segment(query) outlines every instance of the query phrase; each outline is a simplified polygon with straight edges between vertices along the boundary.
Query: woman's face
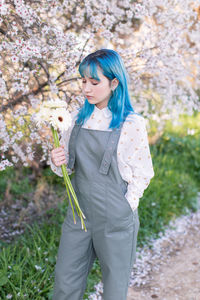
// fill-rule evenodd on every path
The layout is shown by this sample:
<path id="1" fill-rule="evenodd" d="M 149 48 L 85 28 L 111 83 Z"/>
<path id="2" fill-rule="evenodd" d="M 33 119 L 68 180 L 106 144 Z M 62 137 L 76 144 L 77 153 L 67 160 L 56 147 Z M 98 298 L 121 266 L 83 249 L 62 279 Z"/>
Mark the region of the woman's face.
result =
<path id="1" fill-rule="evenodd" d="M 84 95 L 87 99 L 90 104 L 94 104 L 100 109 L 101 109 L 107 106 L 109 99 L 111 95 L 111 86 L 110 82 L 107 77 L 104 76 L 101 70 L 101 69 L 98 68 L 97 73 L 100 80 L 101 81 L 98 81 L 90 77 L 86 76 L 82 78 L 82 91 Z"/>

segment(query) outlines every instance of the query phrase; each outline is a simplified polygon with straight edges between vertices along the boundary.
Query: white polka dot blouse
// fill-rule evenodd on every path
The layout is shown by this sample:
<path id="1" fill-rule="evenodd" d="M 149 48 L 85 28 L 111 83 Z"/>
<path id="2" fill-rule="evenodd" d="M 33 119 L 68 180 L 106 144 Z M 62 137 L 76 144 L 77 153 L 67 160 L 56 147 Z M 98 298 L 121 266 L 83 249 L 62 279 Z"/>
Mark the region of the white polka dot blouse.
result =
<path id="1" fill-rule="evenodd" d="M 134 211 L 139 206 L 139 200 L 143 195 L 144 191 L 148 186 L 152 177 L 154 177 L 154 173 L 150 151 L 146 126 L 146 119 L 140 115 L 134 114 L 127 117 L 122 127 L 117 149 L 117 156 L 118 166 L 121 176 L 128 184 L 125 196 Z M 111 131 L 108 127 L 112 117 L 112 114 L 108 107 L 100 109 L 95 106 L 94 111 L 90 117 L 82 127 L 85 128 L 97 130 L 106 130 Z M 77 116 L 78 110 L 72 111 L 72 125 L 68 131 L 64 131 L 60 140 L 60 144 L 64 146 L 67 163 L 69 157 L 68 146 L 69 138 Z M 52 162 L 49 156 L 50 166 L 53 172 L 62 177 L 62 172 L 61 167 L 56 167 Z M 68 174 L 72 174 L 72 170 L 67 168 Z"/>

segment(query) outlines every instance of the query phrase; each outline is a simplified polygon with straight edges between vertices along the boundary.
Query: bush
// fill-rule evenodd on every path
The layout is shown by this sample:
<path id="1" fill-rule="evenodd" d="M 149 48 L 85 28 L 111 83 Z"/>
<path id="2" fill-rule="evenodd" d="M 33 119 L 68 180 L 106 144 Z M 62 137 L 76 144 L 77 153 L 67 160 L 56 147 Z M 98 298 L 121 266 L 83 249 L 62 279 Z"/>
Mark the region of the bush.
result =
<path id="1" fill-rule="evenodd" d="M 196 211 L 197 207 L 197 195 L 200 188 L 200 139 L 195 136 L 190 136 L 180 137 L 169 133 L 165 133 L 156 144 L 151 146 L 151 152 L 155 175 L 152 179 L 147 191 L 146 189 L 143 196 L 140 200 L 139 210 L 140 220 L 140 227 L 138 243 L 140 244 L 144 244 L 152 237 L 156 237 L 159 232 L 164 230 L 164 226 L 168 224 L 170 220 L 188 212 L 188 210 Z"/>

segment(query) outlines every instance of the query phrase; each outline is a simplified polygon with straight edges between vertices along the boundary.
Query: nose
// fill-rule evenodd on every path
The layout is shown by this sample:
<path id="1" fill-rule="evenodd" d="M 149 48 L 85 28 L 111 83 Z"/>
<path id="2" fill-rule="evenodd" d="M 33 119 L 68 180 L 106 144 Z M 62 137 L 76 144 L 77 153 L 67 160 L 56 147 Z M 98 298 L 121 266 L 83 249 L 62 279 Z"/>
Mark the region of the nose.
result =
<path id="1" fill-rule="evenodd" d="M 91 91 L 91 87 L 90 83 L 86 83 L 83 87 L 83 89 L 85 93 L 89 93 Z"/>

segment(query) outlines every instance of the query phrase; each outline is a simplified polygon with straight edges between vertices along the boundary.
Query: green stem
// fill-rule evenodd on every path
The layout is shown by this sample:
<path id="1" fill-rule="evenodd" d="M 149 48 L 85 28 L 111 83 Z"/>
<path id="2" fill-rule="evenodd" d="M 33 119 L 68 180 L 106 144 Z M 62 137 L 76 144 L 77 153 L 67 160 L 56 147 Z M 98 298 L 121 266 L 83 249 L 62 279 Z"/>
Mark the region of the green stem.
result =
<path id="1" fill-rule="evenodd" d="M 66 165 L 62 163 L 61 167 L 64 180 L 67 191 L 67 193 L 72 210 L 73 214 L 74 222 L 76 224 L 74 209 L 69 191 L 71 192 L 74 202 L 77 213 L 79 216 L 81 220 L 81 224 L 83 230 L 84 227 L 86 232 L 87 231 L 83 218 L 86 218 L 81 209 L 79 205 L 78 200 L 76 196 L 75 192 L 70 180 L 69 176 L 67 172 Z M 54 144 L 57 149 L 60 145 L 58 134 L 58 132 L 53 128 L 55 127 L 51 126 L 51 130 L 53 135 L 54 143 Z"/>

